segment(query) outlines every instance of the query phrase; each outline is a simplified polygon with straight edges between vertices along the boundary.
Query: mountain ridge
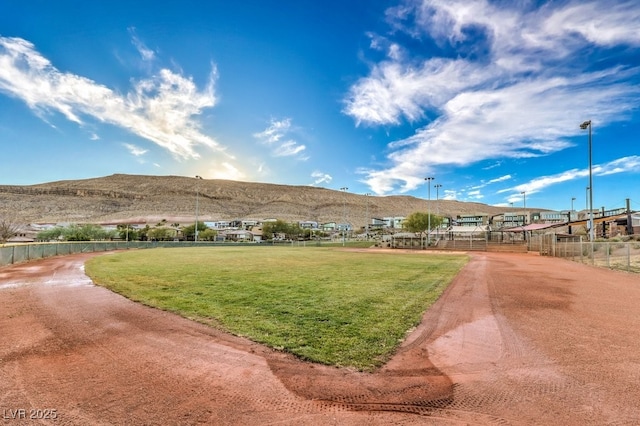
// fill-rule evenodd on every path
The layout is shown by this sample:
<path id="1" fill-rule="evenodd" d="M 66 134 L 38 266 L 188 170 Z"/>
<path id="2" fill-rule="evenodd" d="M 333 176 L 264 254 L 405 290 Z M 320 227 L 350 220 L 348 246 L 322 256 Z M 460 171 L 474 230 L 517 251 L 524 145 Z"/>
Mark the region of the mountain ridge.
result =
<path id="1" fill-rule="evenodd" d="M 521 208 L 492 206 L 482 203 L 435 199 L 428 200 L 405 195 L 369 196 L 318 187 L 207 179 L 171 175 L 165 176 L 114 174 L 108 176 L 85 179 L 56 181 L 32 185 L 0 185 L 0 214 L 17 216 L 18 221 L 26 223 L 109 223 L 138 222 L 155 223 L 163 220 L 180 223 L 195 221 L 197 199 L 199 220 L 210 221 L 216 220 L 253 219 L 311 220 L 323 223 L 327 222 L 350 223 L 355 228 L 363 227 L 371 218 L 403 216 L 419 211 L 455 217 L 463 214 L 495 215 L 508 211 L 519 211 Z"/>

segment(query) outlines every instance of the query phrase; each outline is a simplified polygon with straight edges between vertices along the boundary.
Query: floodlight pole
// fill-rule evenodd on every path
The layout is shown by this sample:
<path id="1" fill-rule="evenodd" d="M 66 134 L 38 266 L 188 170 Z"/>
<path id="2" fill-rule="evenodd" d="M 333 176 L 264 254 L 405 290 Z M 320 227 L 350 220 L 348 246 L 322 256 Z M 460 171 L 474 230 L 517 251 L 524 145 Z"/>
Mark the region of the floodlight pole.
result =
<path id="1" fill-rule="evenodd" d="M 572 197 L 571 200 L 571 209 L 569 215 L 569 222 L 571 221 L 572 213 L 574 209 L 574 202 L 576 199 L 576 197 Z"/>
<path id="2" fill-rule="evenodd" d="M 426 177 L 424 178 L 428 183 L 428 220 L 427 241 L 427 247 L 429 247 L 430 243 L 431 218 L 430 217 L 430 197 L 431 181 L 435 179 L 434 177 Z"/>
<path id="3" fill-rule="evenodd" d="M 198 201 L 199 191 L 198 180 L 202 180 L 202 177 L 198 175 L 195 176 L 196 180 L 196 200 L 195 221 L 195 231 L 194 242 L 198 242 Z"/>
<path id="4" fill-rule="evenodd" d="M 369 238 L 369 225 L 370 221 L 369 216 L 369 199 L 370 193 L 365 193 L 366 201 L 366 209 L 365 234 L 367 241 Z"/>
<path id="5" fill-rule="evenodd" d="M 437 184 L 433 186 L 436 188 L 436 215 L 439 219 L 439 188 L 442 187 L 442 184 Z M 436 232 L 437 240 L 436 244 L 439 244 L 439 233 L 440 223 L 436 228 Z"/>
<path id="6" fill-rule="evenodd" d="M 523 196 L 523 210 L 524 208 L 523 215 L 523 223 L 525 226 L 527 222 L 526 203 L 526 191 L 522 191 L 521 193 Z"/>
<path id="7" fill-rule="evenodd" d="M 346 244 L 346 192 L 348 189 L 348 187 L 341 187 L 340 190 L 344 192 L 343 207 L 343 218 L 344 222 L 343 227 L 343 246 L 347 245 Z"/>
<path id="8" fill-rule="evenodd" d="M 589 186 L 587 186 L 586 189 L 585 207 L 585 210 L 588 210 L 589 206 L 588 207 L 589 199 Z"/>
<path id="9" fill-rule="evenodd" d="M 589 204 L 590 240 L 593 242 L 595 238 L 595 233 L 593 215 L 593 187 L 592 164 L 592 120 L 588 120 L 583 122 L 580 126 L 581 130 L 589 129 L 588 138 L 588 147 L 589 169 Z"/>

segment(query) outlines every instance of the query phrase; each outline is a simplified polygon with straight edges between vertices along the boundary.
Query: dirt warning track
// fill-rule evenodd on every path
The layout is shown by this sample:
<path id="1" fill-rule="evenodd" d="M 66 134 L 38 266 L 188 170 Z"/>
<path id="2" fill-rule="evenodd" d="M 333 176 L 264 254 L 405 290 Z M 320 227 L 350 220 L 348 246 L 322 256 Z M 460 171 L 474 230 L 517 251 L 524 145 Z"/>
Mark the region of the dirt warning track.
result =
<path id="1" fill-rule="evenodd" d="M 49 259 L 0 269 L 0 420 L 6 424 L 36 423 L 47 424 L 354 424 L 498 424 L 575 424 L 640 424 L 640 276 L 599 269 L 562 260 L 522 254 L 476 254 L 387 365 L 375 373 L 364 373 L 301 362 L 293 357 L 170 314 L 140 305 L 95 285 L 84 275 L 83 262 L 94 253 Z"/>

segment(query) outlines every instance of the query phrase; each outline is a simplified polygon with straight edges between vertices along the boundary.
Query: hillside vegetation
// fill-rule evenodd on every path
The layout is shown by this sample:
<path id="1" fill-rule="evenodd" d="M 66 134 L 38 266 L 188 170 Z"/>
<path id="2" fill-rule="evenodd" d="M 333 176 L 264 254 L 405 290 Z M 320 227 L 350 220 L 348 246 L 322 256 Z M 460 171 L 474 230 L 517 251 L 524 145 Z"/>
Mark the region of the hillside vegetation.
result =
<path id="1" fill-rule="evenodd" d="M 223 180 L 198 180 L 194 178 L 177 176 L 151 176 L 116 174 L 110 176 L 90 179 L 61 181 L 27 186 L 0 185 L 0 214 L 13 216 L 23 223 L 69 222 L 76 223 L 114 223 L 131 221 L 155 223 L 164 219 L 170 222 L 187 222 L 195 220 L 196 193 L 198 193 L 199 220 L 259 219 L 308 220 L 320 222 L 344 222 L 344 218 L 356 228 L 365 225 L 368 217 L 406 216 L 415 211 L 427 211 L 429 205 L 432 212 L 454 217 L 461 214 L 498 214 L 508 210 L 514 211 L 519 209 L 489 206 L 485 204 L 433 199 L 429 201 L 409 196 L 367 196 L 311 186 L 297 186 Z"/>

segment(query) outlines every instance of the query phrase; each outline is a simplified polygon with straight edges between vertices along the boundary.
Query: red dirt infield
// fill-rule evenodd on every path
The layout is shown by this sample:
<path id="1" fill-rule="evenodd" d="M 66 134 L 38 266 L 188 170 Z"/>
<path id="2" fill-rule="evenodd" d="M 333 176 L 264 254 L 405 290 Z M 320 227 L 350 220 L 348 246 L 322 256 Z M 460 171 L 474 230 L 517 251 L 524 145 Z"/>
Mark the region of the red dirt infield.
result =
<path id="1" fill-rule="evenodd" d="M 0 268 L 0 418 L 4 424 L 170 424 L 387 425 L 392 424 L 567 425 L 640 424 L 640 276 L 529 254 L 476 253 L 441 297 L 425 314 L 421 325 L 413 331 L 389 363 L 372 374 L 302 362 L 285 354 L 168 313 L 137 304 L 92 283 L 83 270 L 84 260 L 102 253 L 65 256 Z"/>

